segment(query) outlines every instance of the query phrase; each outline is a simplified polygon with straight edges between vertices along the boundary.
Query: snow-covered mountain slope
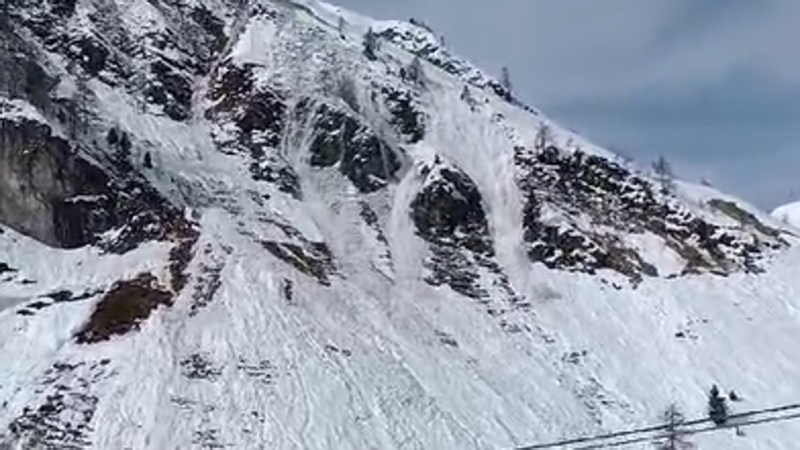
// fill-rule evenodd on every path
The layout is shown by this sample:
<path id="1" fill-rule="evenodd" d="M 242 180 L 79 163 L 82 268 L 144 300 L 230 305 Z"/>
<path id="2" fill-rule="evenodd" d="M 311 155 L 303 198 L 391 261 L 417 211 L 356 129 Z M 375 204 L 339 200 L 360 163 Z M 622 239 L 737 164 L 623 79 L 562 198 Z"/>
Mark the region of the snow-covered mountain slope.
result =
<path id="1" fill-rule="evenodd" d="M 794 202 L 779 207 L 774 210 L 771 215 L 778 220 L 796 228 L 800 229 L 800 202 Z"/>
<path id="2" fill-rule="evenodd" d="M 634 168 L 519 102 L 492 77 L 446 50 L 429 29 L 401 22 L 377 21 L 311 0 L 28 0 L 10 4 L 0 30 L 0 264 L 0 442 L 37 448 L 157 449 L 207 448 L 346 449 L 385 448 L 486 449 L 514 447 L 650 424 L 674 401 L 692 418 L 705 415 L 706 391 L 715 383 L 744 397 L 733 411 L 763 408 L 800 401 L 800 369 L 793 337 L 800 325 L 797 236 L 781 222 L 713 189 L 670 180 Z M 750 428 L 744 438 L 725 430 L 693 437 L 701 448 L 796 448 L 800 425 L 787 421 Z"/>

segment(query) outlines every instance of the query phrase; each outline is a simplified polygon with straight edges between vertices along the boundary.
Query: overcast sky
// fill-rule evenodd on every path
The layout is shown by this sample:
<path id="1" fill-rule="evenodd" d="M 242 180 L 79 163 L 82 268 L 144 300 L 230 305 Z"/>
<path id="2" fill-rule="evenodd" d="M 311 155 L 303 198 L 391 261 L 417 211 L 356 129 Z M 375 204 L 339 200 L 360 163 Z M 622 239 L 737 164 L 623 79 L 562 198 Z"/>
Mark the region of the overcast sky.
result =
<path id="1" fill-rule="evenodd" d="M 767 209 L 800 198 L 800 0 L 329 0 L 375 18 L 422 19 L 446 37 L 450 48 L 497 75 L 502 66 L 509 66 L 518 95 L 528 103 L 599 144 L 628 153 L 644 165 L 664 153 L 682 178 L 696 180 L 703 176 L 721 188 Z"/>

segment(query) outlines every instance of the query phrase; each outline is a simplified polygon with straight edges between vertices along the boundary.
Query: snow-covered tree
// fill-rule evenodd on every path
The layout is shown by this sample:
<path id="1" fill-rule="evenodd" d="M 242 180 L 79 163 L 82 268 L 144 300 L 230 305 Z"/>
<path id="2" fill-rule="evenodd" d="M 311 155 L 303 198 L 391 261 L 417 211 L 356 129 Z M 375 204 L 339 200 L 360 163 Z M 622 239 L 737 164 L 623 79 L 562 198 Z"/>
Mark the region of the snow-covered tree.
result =
<path id="1" fill-rule="evenodd" d="M 143 167 L 146 169 L 151 169 L 153 168 L 153 164 L 151 154 L 148 150 L 148 152 L 145 152 L 143 159 Z"/>
<path id="2" fill-rule="evenodd" d="M 120 138 L 119 142 L 118 153 L 122 159 L 126 160 L 130 158 L 131 154 L 132 145 L 128 134 L 123 131 Z"/>
<path id="3" fill-rule="evenodd" d="M 369 28 L 365 34 L 363 40 L 364 50 L 364 54 L 368 59 L 373 60 L 377 59 L 377 52 L 379 48 L 378 38 L 372 29 L 373 28 Z"/>
<path id="4" fill-rule="evenodd" d="M 418 56 L 415 56 L 405 71 L 407 79 L 412 82 L 419 85 L 424 85 L 424 74 L 422 65 L 421 60 Z"/>
<path id="5" fill-rule="evenodd" d="M 133 87 L 135 92 L 134 99 L 136 105 L 136 109 L 143 114 L 147 112 L 147 78 L 143 68 L 134 76 L 133 83 Z"/>
<path id="6" fill-rule="evenodd" d="M 127 169 L 131 169 L 131 153 L 132 145 L 129 137 L 127 133 L 114 127 L 112 127 L 108 132 L 106 136 L 106 142 L 111 150 L 118 164 L 122 167 Z"/>
<path id="7" fill-rule="evenodd" d="M 510 71 L 508 67 L 503 67 L 501 73 L 501 84 L 504 89 L 510 94 L 513 90 L 513 85 L 511 79 Z"/>
<path id="8" fill-rule="evenodd" d="M 709 418 L 718 426 L 726 424 L 728 420 L 729 413 L 725 398 L 721 396 L 717 386 L 713 385 L 709 393 L 708 400 L 708 410 Z"/>
<path id="9" fill-rule="evenodd" d="M 538 150 L 543 150 L 552 144 L 553 140 L 552 131 L 548 124 L 542 122 L 539 126 L 536 137 L 535 144 L 535 148 Z"/>
<path id="10" fill-rule="evenodd" d="M 343 75 L 336 86 L 337 94 L 353 111 L 358 112 L 359 110 L 359 105 L 355 83 L 352 78 Z"/>
<path id="11" fill-rule="evenodd" d="M 423 21 L 419 19 L 413 17 L 409 19 L 409 22 L 413 25 L 417 26 L 427 31 L 432 34 L 436 34 L 432 27 Z"/>
<path id="12" fill-rule="evenodd" d="M 625 149 L 618 146 L 612 145 L 607 147 L 615 156 L 615 161 L 619 164 L 627 166 L 633 164 L 634 160 L 633 156 Z"/>
<path id="13" fill-rule="evenodd" d="M 667 195 L 675 191 L 674 175 L 671 166 L 664 156 L 662 155 L 654 162 L 652 167 L 657 181 L 661 188 L 662 194 Z"/>
<path id="14" fill-rule="evenodd" d="M 462 91 L 460 95 L 460 99 L 470 104 L 474 104 L 474 99 L 468 85 L 464 85 Z"/>
<path id="15" fill-rule="evenodd" d="M 76 87 L 73 98 L 74 104 L 72 111 L 73 116 L 69 120 L 70 135 L 73 139 L 87 134 L 89 130 L 91 119 L 91 102 L 90 89 L 88 85 L 90 77 L 84 70 L 75 63 L 68 64 L 68 69 L 75 75 Z"/>
<path id="16" fill-rule="evenodd" d="M 107 143 L 111 146 L 116 146 L 119 141 L 119 136 L 117 131 L 116 128 L 111 128 L 107 134 L 106 139 Z"/>
<path id="17" fill-rule="evenodd" d="M 470 109 L 474 112 L 476 110 L 478 103 L 473 95 L 471 90 L 470 90 L 468 85 L 464 85 L 464 86 L 460 95 L 460 99 L 469 105 Z"/>

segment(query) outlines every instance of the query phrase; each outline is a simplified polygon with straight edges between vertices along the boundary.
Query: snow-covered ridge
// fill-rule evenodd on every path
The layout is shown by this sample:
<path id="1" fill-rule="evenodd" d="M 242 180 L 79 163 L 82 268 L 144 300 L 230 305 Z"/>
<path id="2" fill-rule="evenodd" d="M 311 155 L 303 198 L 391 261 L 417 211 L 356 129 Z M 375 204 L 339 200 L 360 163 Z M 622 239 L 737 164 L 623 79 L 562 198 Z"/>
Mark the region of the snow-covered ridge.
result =
<path id="1" fill-rule="evenodd" d="M 377 20 L 357 14 L 340 7 L 323 2 L 307 2 L 319 6 L 331 26 L 336 26 L 340 16 L 344 21 L 345 25 L 363 34 L 369 29 L 388 42 L 399 47 L 413 55 L 418 56 L 472 86 L 480 88 L 487 88 L 499 95 L 511 97 L 511 93 L 506 91 L 498 80 L 462 57 L 454 54 L 444 45 L 443 38 L 422 22 L 413 23 L 408 21 L 394 20 Z"/>
<path id="2" fill-rule="evenodd" d="M 714 383 L 745 398 L 730 406 L 737 411 L 775 406 L 800 399 L 800 366 L 794 357 L 799 293 L 797 237 L 775 219 L 713 189 L 660 178 L 620 163 L 614 155 L 516 102 L 481 70 L 449 52 L 429 29 L 404 22 L 378 21 L 314 0 L 104 0 L 52 1 L 25 8 L 10 3 L 14 29 L 0 28 L 0 60 L 14 75 L 0 133 L 0 444 L 55 448 L 137 449 L 206 448 L 344 449 L 383 448 L 487 449 L 509 448 L 654 424 L 669 403 L 676 402 L 691 419 L 705 414 L 705 391 Z M 745 439 L 721 432 L 696 437 L 701 448 L 793 449 L 800 433 L 794 422 L 753 429 Z M 371 27 L 383 44 L 366 56 L 364 34 Z"/>
<path id="3" fill-rule="evenodd" d="M 775 219 L 794 227 L 800 229 L 800 202 L 794 202 L 779 207 L 773 210 L 771 214 Z"/>

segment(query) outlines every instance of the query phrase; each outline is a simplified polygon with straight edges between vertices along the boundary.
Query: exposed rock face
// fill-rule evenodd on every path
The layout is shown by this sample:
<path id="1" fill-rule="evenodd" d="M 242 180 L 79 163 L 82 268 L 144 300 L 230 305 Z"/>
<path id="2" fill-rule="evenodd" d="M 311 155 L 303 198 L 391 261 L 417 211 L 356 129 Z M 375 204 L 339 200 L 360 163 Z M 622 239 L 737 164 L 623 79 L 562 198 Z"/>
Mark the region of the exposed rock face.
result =
<path id="1" fill-rule="evenodd" d="M 423 264 L 427 272 L 425 281 L 432 286 L 447 286 L 454 291 L 478 302 L 490 316 L 495 317 L 504 331 L 511 333 L 521 332 L 528 327 L 516 324 L 517 314 L 526 314 L 531 305 L 515 290 L 503 268 L 498 264 L 481 193 L 473 180 L 459 168 L 437 157 L 433 163 L 422 167 L 421 174 L 424 178 L 422 186 L 411 204 L 410 216 L 416 228 L 416 233 L 429 244 L 429 253 Z"/>
<path id="2" fill-rule="evenodd" d="M 722 204 L 745 226 L 751 226 L 763 239 L 747 234 L 739 234 L 703 219 L 677 203 L 668 196 L 658 195 L 652 184 L 616 163 L 596 155 L 588 155 L 580 151 L 568 152 L 550 145 L 536 151 L 520 147 L 516 148 L 515 159 L 518 170 L 517 184 L 525 195 L 524 215 L 525 239 L 531 260 L 543 263 L 552 268 L 593 273 L 599 269 L 611 269 L 638 281 L 643 276 L 658 276 L 657 269 L 621 240 L 623 235 L 649 232 L 661 237 L 667 245 L 687 261 L 684 273 L 707 271 L 723 274 L 738 270 L 759 271 L 757 263 L 765 249 L 779 247 L 784 244 L 776 230 L 771 230 L 734 205 Z M 551 224 L 543 219 L 543 209 L 564 210 L 568 224 Z"/>
<path id="3" fill-rule="evenodd" d="M 126 161 L 120 161 L 108 154 L 99 159 L 88 157 L 85 147 L 105 144 L 96 142 L 80 144 L 80 140 L 89 141 L 83 128 L 94 113 L 89 110 L 91 100 L 84 98 L 85 104 L 78 105 L 75 98 L 63 98 L 54 93 L 59 80 L 39 62 L 34 49 L 9 28 L 0 27 L 0 36 L 7 45 L 0 47 L 0 90 L 6 98 L 0 97 L 0 222 L 52 246 L 70 248 L 93 244 L 103 245 L 107 250 L 122 252 L 129 250 L 144 240 L 165 234 L 169 224 L 181 216 L 153 188 L 144 183 Z M 68 2 L 54 6 L 48 14 L 69 14 L 72 7 Z M 101 233 L 116 228 L 121 232 L 112 240 L 101 241 Z M 86 86 L 77 86 L 80 95 L 87 96 Z M 53 123 L 59 126 L 67 135 L 56 134 Z M 77 60 L 89 63 L 94 59 L 88 56 Z M 30 19 L 26 22 L 35 28 L 36 20 Z M 42 27 L 41 33 L 50 32 Z"/>
<path id="4" fill-rule="evenodd" d="M 315 243 L 305 242 L 303 246 L 292 243 L 269 241 L 261 241 L 261 245 L 272 254 L 286 263 L 291 265 L 301 272 L 316 279 L 321 285 L 327 286 L 331 285 L 330 276 L 335 273 L 335 268 L 330 250 L 325 243 L 313 242 Z"/>
<path id="5" fill-rule="evenodd" d="M 115 284 L 98 304 L 89 320 L 75 336 L 78 343 L 89 344 L 100 342 L 106 340 L 116 335 L 122 335 L 138 328 L 141 322 L 147 319 L 154 309 L 161 305 L 168 305 L 172 302 L 171 294 L 158 284 L 156 279 L 150 274 L 142 274 L 132 280 L 121 281 Z"/>
<path id="6" fill-rule="evenodd" d="M 88 79 L 134 95 L 143 113 L 162 114 L 179 123 L 191 118 L 196 77 L 208 75 L 209 88 L 205 98 L 213 104 L 202 113 L 216 126 L 213 138 L 220 152 L 247 156 L 247 167 L 253 180 L 272 184 L 298 201 L 303 199 L 299 176 L 286 152 L 299 145 L 291 128 L 307 128 L 310 166 L 320 169 L 335 167 L 364 195 L 380 191 L 394 182 L 408 157 L 402 147 L 425 139 L 426 126 L 419 89 L 400 76 L 398 82 L 367 81 L 368 95 L 356 96 L 352 86 L 339 92 L 326 92 L 312 99 L 279 83 L 280 77 L 264 77 L 261 63 L 238 63 L 233 56 L 220 54 L 229 42 L 222 16 L 202 5 L 187 7 L 170 0 L 155 5 L 164 24 L 135 30 L 117 25 L 126 15 L 114 2 L 100 2 L 87 18 L 87 27 L 64 26 L 75 18 L 76 3 L 71 0 L 29 2 L 24 9 L 11 6 L 10 21 L 34 35 L 37 46 L 26 43 L 8 23 L 0 29 L 6 45 L 0 52 L 2 84 L 8 98 L 22 98 L 70 134 L 62 139 L 35 121 L 4 122 L 3 138 L 11 143 L 1 151 L 7 194 L 3 194 L 2 213 L 10 225 L 53 245 L 72 247 L 96 242 L 99 233 L 124 226 L 136 235 L 143 224 L 175 222 L 156 218 L 171 207 L 146 185 L 128 162 L 87 156 L 88 136 L 75 136 L 75 121 L 89 121 L 92 105 Z M 554 268 L 590 272 L 609 268 L 633 278 L 658 275 L 658 270 L 619 236 L 626 233 L 653 232 L 689 261 L 687 271 L 757 270 L 757 261 L 764 245 L 776 245 L 774 233 L 758 230 L 769 238 L 762 242 L 744 239 L 661 199 L 646 180 L 603 158 L 548 146 L 534 152 L 517 147 L 518 184 L 525 196 L 524 237 L 531 260 Z M 510 99 L 510 92 L 475 67 L 449 53 L 428 28 L 418 23 L 409 26 L 395 25 L 379 29 L 376 35 L 435 65 L 463 81 Z M 280 27 L 291 15 L 278 6 L 265 4 L 236 12 Z M 64 73 L 53 74 L 36 54 L 38 46 L 71 62 Z M 453 245 L 479 255 L 492 247 L 472 248 L 483 239 L 477 221 L 473 230 L 449 229 L 473 237 Z M 78 80 L 78 94 L 64 98 L 52 94 L 62 76 Z M 368 97 L 379 106 L 379 126 L 366 119 L 361 100 Z M 568 223 L 553 223 L 543 218 L 551 207 L 566 213 Z M 423 197 L 434 211 L 448 210 L 437 195 L 429 190 Z M 423 217 L 415 216 L 421 229 L 433 230 Z M 445 182 L 465 186 L 454 178 Z M 588 218 L 592 228 L 578 222 Z M 87 96 L 83 105 L 74 97 Z M 121 220 L 121 210 L 130 217 Z"/>
<path id="7" fill-rule="evenodd" d="M 494 259 L 495 252 L 481 195 L 476 185 L 463 171 L 438 159 L 433 164 L 423 168 L 422 174 L 425 178 L 422 188 L 412 202 L 410 214 L 418 235 L 430 244 L 431 255 L 424 263 L 429 272 L 426 281 L 433 285 L 447 285 L 455 291 L 472 298 L 479 299 L 488 297 L 490 293 L 481 288 L 480 277 L 486 273 L 499 277 L 499 281 L 510 296 L 514 295 L 505 277 Z"/>
<path id="8" fill-rule="evenodd" d="M 248 65 L 238 66 L 229 60 L 225 60 L 214 75 L 209 95 L 214 104 L 205 114 L 207 118 L 219 126 L 215 135 L 215 139 L 221 151 L 248 155 L 250 159 L 249 169 L 253 179 L 275 184 L 280 191 L 287 193 L 299 200 L 302 196 L 299 179 L 294 169 L 280 152 L 279 148 L 286 126 L 286 104 L 280 93 L 269 88 L 257 85 L 254 79 L 254 66 Z M 233 124 L 233 132 L 227 125 Z"/>
<path id="9" fill-rule="evenodd" d="M 26 28 L 36 36 L 46 50 L 62 56 L 89 78 L 95 78 L 111 86 L 125 88 L 138 93 L 143 106 L 152 105 L 169 117 L 180 122 L 190 117 L 193 76 L 206 74 L 213 58 L 227 42 L 222 21 L 203 5 L 182 8 L 176 1 L 168 0 L 157 6 L 165 21 L 179 29 L 180 33 L 147 31 L 141 35 L 120 25 L 125 13 L 113 2 L 96 2 L 94 10 L 86 16 L 87 24 L 76 29 L 68 26 L 68 22 L 75 19 L 76 0 L 60 0 L 56 1 L 33 1 L 11 6 L 8 12 L 10 23 Z M 137 58 L 141 64 L 134 64 Z"/>
<path id="10" fill-rule="evenodd" d="M 752 227 L 764 235 L 775 239 L 774 245 L 779 246 L 785 244 L 785 240 L 781 236 L 781 232 L 774 228 L 768 226 L 763 223 L 752 213 L 743 209 L 734 202 L 729 200 L 713 199 L 708 202 L 708 205 L 722 212 L 742 224 L 748 226 Z"/>
<path id="11" fill-rule="evenodd" d="M 89 202 L 94 202 L 108 191 L 107 178 L 103 172 L 75 155 L 68 144 L 60 138 L 51 135 L 49 127 L 33 121 L 12 122 L 0 119 L 1 142 L 0 149 L 0 220 L 24 233 L 51 245 L 70 248 L 84 245 L 92 239 L 92 232 L 109 228 L 108 218 L 92 213 L 84 207 Z"/>
<path id="12" fill-rule="evenodd" d="M 102 166 L 95 165 L 79 154 L 62 137 L 54 136 L 50 127 L 35 120 L 20 118 L 14 120 L 0 119 L 0 222 L 54 247 L 74 248 L 90 244 L 99 244 L 109 251 L 126 252 L 147 239 L 162 239 L 174 233 L 182 219 L 182 215 L 151 187 L 143 183 L 134 171 L 121 176 L 112 175 L 121 171 L 113 166 L 118 162 L 110 159 Z M 102 234 L 114 228 L 119 232 L 114 238 L 104 239 Z"/>
<path id="13" fill-rule="evenodd" d="M 38 405 L 28 408 L 7 427 L 14 440 L 28 443 L 28 448 L 56 448 L 67 449 L 88 448 L 91 444 L 89 437 L 91 429 L 90 424 L 95 414 L 99 398 L 91 394 L 88 385 L 108 372 L 109 359 L 103 359 L 99 361 L 72 363 L 57 360 L 45 372 L 43 378 L 55 385 L 45 387 L 46 394 Z M 51 381 L 59 379 L 63 382 L 56 384 Z"/>
<path id="14" fill-rule="evenodd" d="M 411 214 L 419 234 L 429 242 L 439 245 L 463 248 L 477 254 L 493 257 L 494 251 L 489 234 L 487 217 L 483 208 L 481 195 L 475 183 L 463 172 L 454 167 L 448 167 L 437 161 L 441 165 L 423 169 L 423 175 L 427 177 L 426 183 L 411 205 Z"/>
<path id="15" fill-rule="evenodd" d="M 8 28 L 0 26 L 0 40 L 3 44 L 0 49 L 0 94 L 9 99 L 19 98 L 24 99 L 32 105 L 42 111 L 52 111 L 51 91 L 57 84 L 55 78 L 48 74 L 36 58 L 30 45 L 22 40 L 18 35 Z"/>
<path id="16" fill-rule="evenodd" d="M 396 90 L 383 87 L 381 91 L 387 108 L 392 115 L 390 122 L 407 142 L 414 143 L 421 141 L 425 135 L 424 115 L 417 109 L 413 95 L 409 91 Z"/>
<path id="17" fill-rule="evenodd" d="M 386 186 L 388 182 L 393 181 L 401 165 L 397 154 L 375 133 L 355 118 L 341 111 L 337 111 L 326 105 L 320 104 L 313 113 L 312 126 L 314 130 L 310 150 L 311 154 L 310 165 L 318 167 L 328 167 L 337 165 L 342 174 L 346 177 L 363 193 L 373 192 Z M 310 108 L 304 105 L 300 108 Z"/>

